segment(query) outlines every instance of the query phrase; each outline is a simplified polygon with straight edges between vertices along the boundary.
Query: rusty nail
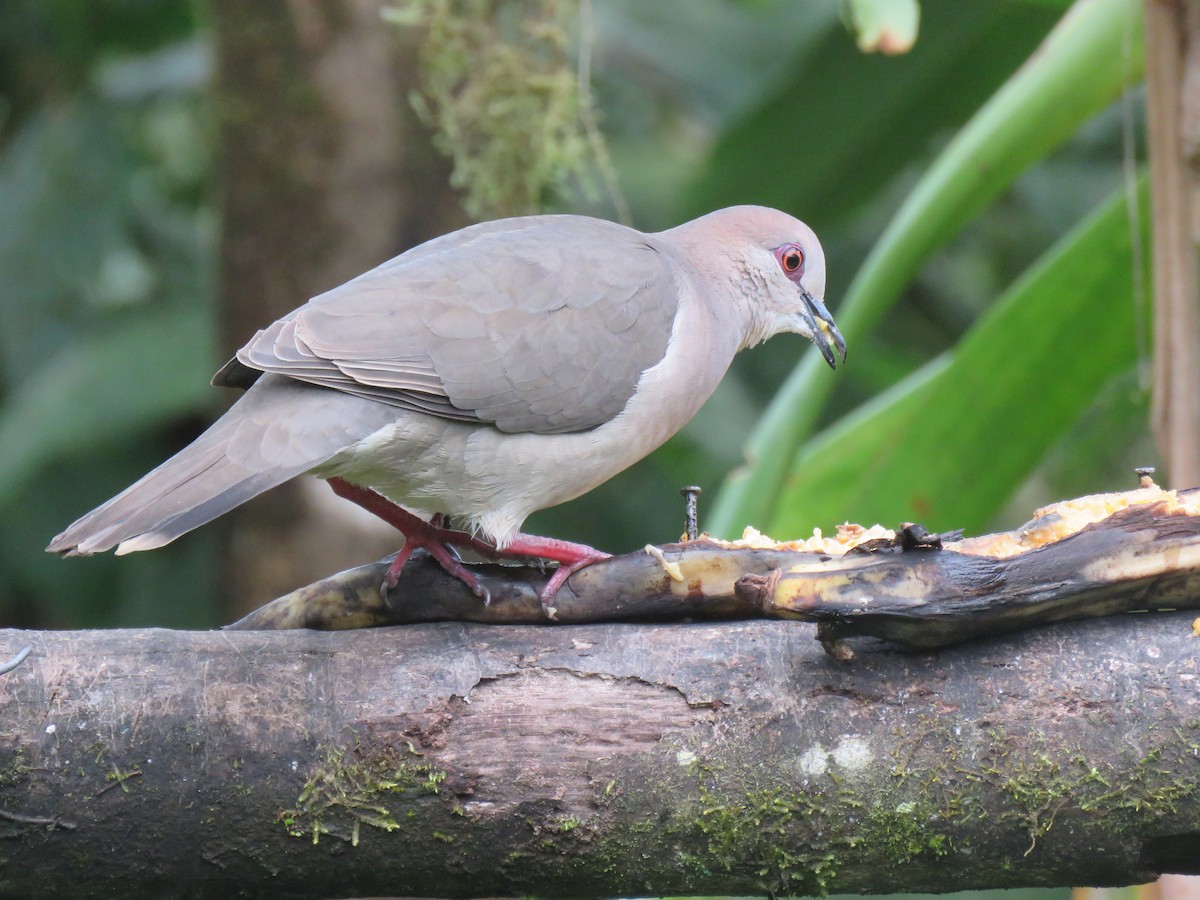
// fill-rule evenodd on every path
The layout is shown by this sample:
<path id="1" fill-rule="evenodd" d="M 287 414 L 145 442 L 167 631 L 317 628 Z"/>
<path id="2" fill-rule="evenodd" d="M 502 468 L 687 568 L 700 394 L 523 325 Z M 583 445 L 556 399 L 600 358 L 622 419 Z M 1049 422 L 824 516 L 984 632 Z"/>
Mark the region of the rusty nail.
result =
<path id="1" fill-rule="evenodd" d="M 686 517 L 685 532 L 688 541 L 696 540 L 699 534 L 698 527 L 697 498 L 702 491 L 701 487 L 693 485 L 682 488 L 680 492 L 685 497 L 685 513 Z"/>

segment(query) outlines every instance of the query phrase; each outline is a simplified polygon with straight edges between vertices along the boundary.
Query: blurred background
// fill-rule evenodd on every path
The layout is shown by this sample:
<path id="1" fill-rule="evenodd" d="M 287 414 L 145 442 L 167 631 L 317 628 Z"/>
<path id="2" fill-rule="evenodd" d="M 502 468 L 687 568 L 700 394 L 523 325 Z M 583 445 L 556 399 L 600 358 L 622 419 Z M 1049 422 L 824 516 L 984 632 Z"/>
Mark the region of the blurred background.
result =
<path id="1" fill-rule="evenodd" d="M 581 500 L 532 516 L 525 528 L 620 552 L 677 538 L 683 526 L 682 485 L 701 484 L 701 526 L 731 537 L 748 522 L 781 539 L 852 521 L 980 532 L 1019 525 L 1040 502 L 1134 486 L 1133 466 L 1157 464 L 1149 423 L 1149 332 L 1140 4 L 1120 0 L 1016 0 L 926 0 L 916 3 L 761 0 L 598 1 L 311 0 L 5 0 L 0 15 L 0 621 L 25 627 L 214 626 L 316 577 L 394 551 L 394 538 L 366 525 L 318 483 L 281 489 L 158 552 L 61 561 L 42 552 L 50 537 L 192 439 L 232 398 L 207 384 L 214 370 L 259 327 L 311 297 L 427 238 L 478 219 L 538 211 L 590 212 L 654 231 L 723 205 L 763 202 L 806 219 L 827 248 L 830 305 L 850 343 L 848 364 L 829 373 L 800 338 L 786 335 L 741 356 L 715 397 L 685 431 L 655 455 Z"/>

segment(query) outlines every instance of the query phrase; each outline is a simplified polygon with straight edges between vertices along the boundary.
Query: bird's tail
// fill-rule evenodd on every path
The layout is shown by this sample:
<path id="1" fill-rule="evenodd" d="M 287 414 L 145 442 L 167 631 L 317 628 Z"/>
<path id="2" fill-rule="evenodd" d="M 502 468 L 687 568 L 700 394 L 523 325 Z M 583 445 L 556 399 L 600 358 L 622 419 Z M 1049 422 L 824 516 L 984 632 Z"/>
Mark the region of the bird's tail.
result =
<path id="1" fill-rule="evenodd" d="M 113 498 L 79 519 L 51 542 L 47 550 L 69 556 L 94 554 L 115 547 L 118 554 L 157 548 L 206 523 L 264 491 L 318 465 L 396 418 L 395 411 L 380 404 L 268 374 L 255 383 L 240 400 L 197 440 Z"/>

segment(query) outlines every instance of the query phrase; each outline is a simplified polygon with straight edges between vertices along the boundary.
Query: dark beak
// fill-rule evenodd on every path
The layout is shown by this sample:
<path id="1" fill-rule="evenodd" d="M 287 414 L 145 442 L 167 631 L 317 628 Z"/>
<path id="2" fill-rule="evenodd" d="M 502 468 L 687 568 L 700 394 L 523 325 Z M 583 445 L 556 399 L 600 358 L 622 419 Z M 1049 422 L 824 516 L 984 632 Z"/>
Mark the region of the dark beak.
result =
<path id="1" fill-rule="evenodd" d="M 834 352 L 835 347 L 844 363 L 846 358 L 846 342 L 837 327 L 829 311 L 822 301 L 814 297 L 809 291 L 801 289 L 802 302 L 801 317 L 813 335 L 812 340 L 829 366 L 836 369 L 837 362 Z"/>

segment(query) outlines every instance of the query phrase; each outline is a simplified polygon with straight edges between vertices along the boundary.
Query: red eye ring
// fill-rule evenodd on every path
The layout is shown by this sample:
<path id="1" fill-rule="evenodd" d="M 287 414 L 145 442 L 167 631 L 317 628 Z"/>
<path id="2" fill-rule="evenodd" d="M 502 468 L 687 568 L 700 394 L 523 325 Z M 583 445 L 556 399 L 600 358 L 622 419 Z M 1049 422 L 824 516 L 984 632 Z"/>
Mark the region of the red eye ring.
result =
<path id="1" fill-rule="evenodd" d="M 775 249 L 775 254 L 783 271 L 790 277 L 803 273 L 805 262 L 805 254 L 798 244 L 790 243 Z"/>

